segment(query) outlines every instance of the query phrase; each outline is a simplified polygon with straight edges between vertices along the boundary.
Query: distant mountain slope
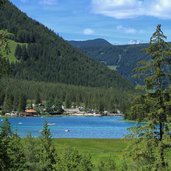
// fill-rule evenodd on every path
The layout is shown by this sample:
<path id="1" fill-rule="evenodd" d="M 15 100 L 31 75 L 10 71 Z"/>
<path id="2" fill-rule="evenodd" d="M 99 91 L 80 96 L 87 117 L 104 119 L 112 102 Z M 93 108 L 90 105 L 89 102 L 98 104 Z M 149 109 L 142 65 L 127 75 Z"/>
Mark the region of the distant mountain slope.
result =
<path id="1" fill-rule="evenodd" d="M 101 46 L 101 44 L 98 45 L 96 40 L 91 40 L 91 46 L 89 46 L 87 41 L 77 42 L 70 42 L 72 45 L 78 48 L 84 53 L 90 57 L 107 65 L 111 68 L 115 69 L 122 75 L 126 78 L 134 82 L 135 84 L 136 80 L 132 78 L 133 73 L 132 71 L 136 66 L 137 62 L 144 59 L 148 59 L 148 57 L 145 53 L 144 50 L 147 46 L 147 44 L 129 45 L 112 45 L 109 43 L 111 45 L 107 46 Z"/>
<path id="2" fill-rule="evenodd" d="M 98 46 L 103 47 L 109 47 L 110 46 L 111 48 L 112 44 L 111 44 L 107 41 L 103 39 L 96 39 L 94 40 L 80 41 L 69 41 L 72 45 L 78 48 L 87 47 L 100 47 Z"/>
<path id="3" fill-rule="evenodd" d="M 13 74 L 15 78 L 31 80 L 39 81 L 58 82 L 70 84 L 79 85 L 98 87 L 114 87 L 122 89 L 128 89 L 132 88 L 131 84 L 115 72 L 110 70 L 105 66 L 89 58 L 81 53 L 78 49 L 74 48 L 67 42 L 57 35 L 52 31 L 38 22 L 30 18 L 25 14 L 15 7 L 12 3 L 8 2 L 3 9 L 0 10 L 0 30 L 6 30 L 14 35 L 9 38 L 16 42 L 24 43 L 27 45 L 22 45 L 17 47 L 16 56 L 19 61 L 18 63 L 14 65 Z"/>

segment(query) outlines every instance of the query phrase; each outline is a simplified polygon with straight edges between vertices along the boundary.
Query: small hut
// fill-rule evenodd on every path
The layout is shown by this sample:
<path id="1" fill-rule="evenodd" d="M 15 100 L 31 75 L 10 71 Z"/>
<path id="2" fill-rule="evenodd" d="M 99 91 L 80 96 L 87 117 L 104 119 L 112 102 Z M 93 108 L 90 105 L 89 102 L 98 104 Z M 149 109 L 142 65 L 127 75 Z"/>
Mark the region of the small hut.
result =
<path id="1" fill-rule="evenodd" d="M 25 116 L 33 116 L 38 115 L 37 111 L 33 109 L 26 109 L 24 113 Z"/>

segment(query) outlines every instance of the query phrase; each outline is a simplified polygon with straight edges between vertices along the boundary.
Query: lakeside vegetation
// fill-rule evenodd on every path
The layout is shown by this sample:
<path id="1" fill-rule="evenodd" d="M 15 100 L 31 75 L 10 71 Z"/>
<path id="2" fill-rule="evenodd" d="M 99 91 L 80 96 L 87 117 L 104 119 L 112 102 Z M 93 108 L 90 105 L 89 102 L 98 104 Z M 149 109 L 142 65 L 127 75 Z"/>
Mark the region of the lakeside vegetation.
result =
<path id="1" fill-rule="evenodd" d="M 37 104 L 42 103 L 46 106 L 51 106 L 55 105 L 59 107 L 63 105 L 67 108 L 71 108 L 71 106 L 77 107 L 81 106 L 88 110 L 95 110 L 99 112 L 107 111 L 111 112 L 115 112 L 118 110 L 125 112 L 129 106 L 130 102 L 129 94 L 131 95 L 133 91 L 127 92 L 129 91 L 123 91 L 116 89 L 112 88 L 108 89 L 102 88 L 95 88 L 69 85 L 57 83 L 50 83 L 31 81 L 11 79 L 4 78 L 0 80 L 0 85 L 1 89 L 0 94 L 0 106 L 2 106 L 3 113 L 8 112 L 14 111 L 23 112 L 25 108 L 31 106 L 32 103 Z M 34 102 L 37 100 L 38 102 Z"/>

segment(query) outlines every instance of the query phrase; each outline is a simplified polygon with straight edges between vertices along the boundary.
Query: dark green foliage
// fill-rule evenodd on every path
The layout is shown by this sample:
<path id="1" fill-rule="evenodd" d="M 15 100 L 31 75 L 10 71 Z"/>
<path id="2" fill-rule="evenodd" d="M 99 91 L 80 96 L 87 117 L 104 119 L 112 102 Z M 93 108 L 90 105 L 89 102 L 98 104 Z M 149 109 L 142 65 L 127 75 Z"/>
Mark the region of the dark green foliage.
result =
<path id="1" fill-rule="evenodd" d="M 41 171 L 40 162 L 40 144 L 38 140 L 34 138 L 30 135 L 28 135 L 26 139 L 26 142 L 24 147 L 25 159 L 26 160 L 24 166 L 26 170 L 33 171 Z"/>
<path id="2" fill-rule="evenodd" d="M 26 96 L 24 95 L 20 95 L 19 98 L 18 107 L 18 111 L 21 112 L 25 111 L 27 102 Z M 13 101 L 13 103 L 14 103 L 14 102 Z"/>
<path id="3" fill-rule="evenodd" d="M 16 57 L 21 61 L 13 65 L 13 70 L 12 75 L 16 78 L 39 81 L 58 82 L 70 84 L 79 85 L 98 87 L 118 87 L 121 89 L 131 89 L 132 87 L 129 82 L 123 79 L 115 72 L 110 70 L 102 64 L 100 64 L 82 54 L 80 51 L 74 48 L 68 43 L 54 33 L 38 22 L 33 20 L 28 17 L 9 2 L 8 2 L 0 12 L 0 28 L 14 34 L 14 39 L 18 42 L 27 43 L 27 45 L 17 46 L 16 53 Z"/>
<path id="4" fill-rule="evenodd" d="M 102 161 L 100 163 L 98 167 L 98 171 L 115 171 L 116 170 L 116 166 L 114 160 L 113 161 L 110 157 L 108 160 Z"/>
<path id="5" fill-rule="evenodd" d="M 170 111 L 167 109 L 170 105 L 170 97 L 169 93 L 170 79 L 170 68 L 171 50 L 171 46 L 165 41 L 166 37 L 163 33 L 161 29 L 161 25 L 158 25 L 155 32 L 150 39 L 150 43 L 149 48 L 145 49 L 150 57 L 150 61 L 143 61 L 139 62 L 139 67 L 135 70 L 140 76 L 143 75 L 145 76 L 145 85 L 143 86 L 144 94 L 139 97 L 134 103 L 132 107 L 133 113 L 134 114 L 133 118 L 137 118 L 141 120 L 142 118 L 146 119 L 147 123 L 142 126 L 132 129 L 132 135 L 134 139 L 131 147 L 131 156 L 134 162 L 137 166 L 137 168 L 142 168 L 142 170 L 168 170 L 167 153 L 168 148 L 171 148 L 170 139 L 171 141 L 168 124 L 168 116 L 170 115 Z"/>
<path id="6" fill-rule="evenodd" d="M 56 168 L 56 171 L 93 171 L 93 165 L 91 161 L 91 158 L 89 156 L 85 156 L 80 154 L 79 153 L 76 149 L 69 148 L 64 151 L 64 152 L 60 157 L 58 162 L 55 168 Z"/>
<path id="7" fill-rule="evenodd" d="M 45 107 L 46 105 L 46 109 L 48 113 L 53 114 L 62 114 L 63 112 L 62 106 L 62 102 L 58 97 L 54 98 L 51 97 L 47 99 L 46 103 Z"/>
<path id="8" fill-rule="evenodd" d="M 9 92 L 7 88 L 6 91 L 4 95 L 2 95 L 3 93 L 3 91 L 0 92 L 2 93 L 1 96 L 2 102 L 3 112 L 10 112 L 14 110 L 14 111 L 18 111 L 21 112 L 25 110 L 26 106 L 27 99 L 25 94 L 22 94 L 17 91 L 21 91 L 19 89 L 14 92 L 14 94 L 11 94 L 10 91 Z"/>
<path id="9" fill-rule="evenodd" d="M 85 41 L 80 41 L 82 42 L 76 41 L 72 41 L 70 42 L 73 46 L 78 48 L 84 53 L 91 58 L 101 62 L 105 64 L 105 65 L 112 66 L 116 67 L 117 70 L 122 76 L 136 84 L 139 82 L 140 83 L 143 81 L 132 77 L 134 73 L 133 74 L 133 69 L 135 68 L 138 61 L 143 60 L 149 59 L 149 56 L 144 52 L 146 51 L 142 50 L 148 46 L 147 44 L 131 45 L 113 45 L 108 42 L 105 41 L 107 40 L 100 40 L 100 42 L 97 38 L 97 40 Z"/>
<path id="10" fill-rule="evenodd" d="M 13 109 L 13 96 L 10 94 L 6 94 L 6 95 L 4 99 L 3 106 L 3 111 L 6 112 L 11 112 Z"/>
<path id="11" fill-rule="evenodd" d="M 10 65 L 8 60 L 2 57 L 1 56 L 0 54 L 0 79 L 2 76 L 6 76 L 9 75 L 10 71 Z"/>
<path id="12" fill-rule="evenodd" d="M 16 99 L 20 99 L 19 98 L 21 94 L 27 97 L 27 99 L 36 100 L 37 96 L 41 96 L 41 101 L 47 100 L 47 105 L 50 107 L 55 104 L 59 107 L 60 107 L 60 103 L 65 102 L 69 103 L 69 107 L 70 106 L 74 104 L 80 104 L 80 106 L 86 106 L 87 109 L 94 109 L 99 110 L 100 108 L 99 104 L 101 103 L 102 108 L 109 111 L 114 112 L 118 109 L 123 112 L 125 112 L 127 108 L 128 109 L 131 99 L 130 95 L 128 94 L 132 94 L 132 92 L 122 91 L 112 88 L 108 89 L 98 88 L 83 87 L 79 86 L 74 86 L 62 84 L 57 84 L 41 82 L 19 80 L 7 79 L 1 79 L 0 83 L 0 87 L 3 87 L 1 92 L 0 95 L 0 99 L 4 100 L 4 97 L 9 96 L 9 94 L 13 97 L 14 100 L 12 104 L 13 106 L 17 103 L 18 103 Z"/>
<path id="13" fill-rule="evenodd" d="M 24 161 L 25 163 L 23 149 L 22 145 L 20 141 L 20 139 L 17 135 L 12 133 L 10 126 L 10 123 L 7 121 L 9 120 L 5 118 L 3 123 L 2 124 L 0 131 L 0 170 L 3 171 L 23 171 Z"/>
<path id="14" fill-rule="evenodd" d="M 11 130 L 10 125 L 7 119 L 5 119 L 1 127 L 0 138 L 0 170 L 5 171 L 9 170 L 11 165 L 10 156 L 8 155 L 8 151 L 10 147 L 9 145 L 10 143 L 10 139 L 12 135 L 12 134 Z"/>
<path id="15" fill-rule="evenodd" d="M 59 100 L 57 96 L 54 101 L 54 109 L 53 107 L 54 113 L 56 111 L 58 113 L 63 113 L 62 104 L 63 104 L 61 100 L 60 99 Z"/>
<path id="16" fill-rule="evenodd" d="M 19 60 L 26 61 L 28 58 L 28 54 L 26 45 L 22 45 L 21 47 L 21 45 L 17 45 L 15 53 L 16 58 Z"/>
<path id="17" fill-rule="evenodd" d="M 43 131 L 42 129 L 40 140 L 41 140 L 40 148 L 41 152 L 40 157 L 40 166 L 41 170 L 46 171 L 53 171 L 54 169 L 54 167 L 57 162 L 56 160 L 57 160 L 56 152 L 54 147 L 51 133 L 49 128 L 48 127 L 48 122 L 45 122 L 43 127 Z"/>
<path id="18" fill-rule="evenodd" d="M 140 121 L 144 121 L 146 118 L 147 112 L 149 111 L 149 107 L 154 104 L 150 103 L 146 104 L 145 102 L 144 95 L 136 95 L 133 99 L 132 97 L 133 101 L 131 102 L 131 106 L 129 111 L 130 112 L 125 115 L 126 120 L 127 119 L 132 120 L 136 120 L 140 122 Z"/>
<path id="19" fill-rule="evenodd" d="M 71 99 L 71 95 L 69 94 L 67 94 L 65 98 L 65 107 L 67 108 L 71 108 L 71 101 L 72 103 Z"/>
<path id="20" fill-rule="evenodd" d="M 25 167 L 24 168 L 25 162 L 26 162 L 24 153 L 23 149 L 23 145 L 22 145 L 20 137 L 16 134 L 13 134 L 12 136 L 9 144 L 10 148 L 8 152 L 8 156 L 10 157 L 10 162 L 11 166 L 10 171 L 23 171 Z"/>
<path id="21" fill-rule="evenodd" d="M 41 104 L 41 100 L 39 92 L 37 92 L 36 99 L 35 100 L 35 104 L 38 104 L 36 105 Z"/>

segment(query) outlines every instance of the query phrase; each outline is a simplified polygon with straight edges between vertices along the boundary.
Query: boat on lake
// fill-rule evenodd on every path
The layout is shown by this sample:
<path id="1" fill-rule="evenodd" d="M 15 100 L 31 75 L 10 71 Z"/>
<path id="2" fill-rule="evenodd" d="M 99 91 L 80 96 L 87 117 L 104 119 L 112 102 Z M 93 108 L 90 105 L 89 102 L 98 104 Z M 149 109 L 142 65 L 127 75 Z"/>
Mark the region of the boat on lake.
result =
<path id="1" fill-rule="evenodd" d="M 46 125 L 51 126 L 57 125 L 54 123 L 49 123 Z"/>

